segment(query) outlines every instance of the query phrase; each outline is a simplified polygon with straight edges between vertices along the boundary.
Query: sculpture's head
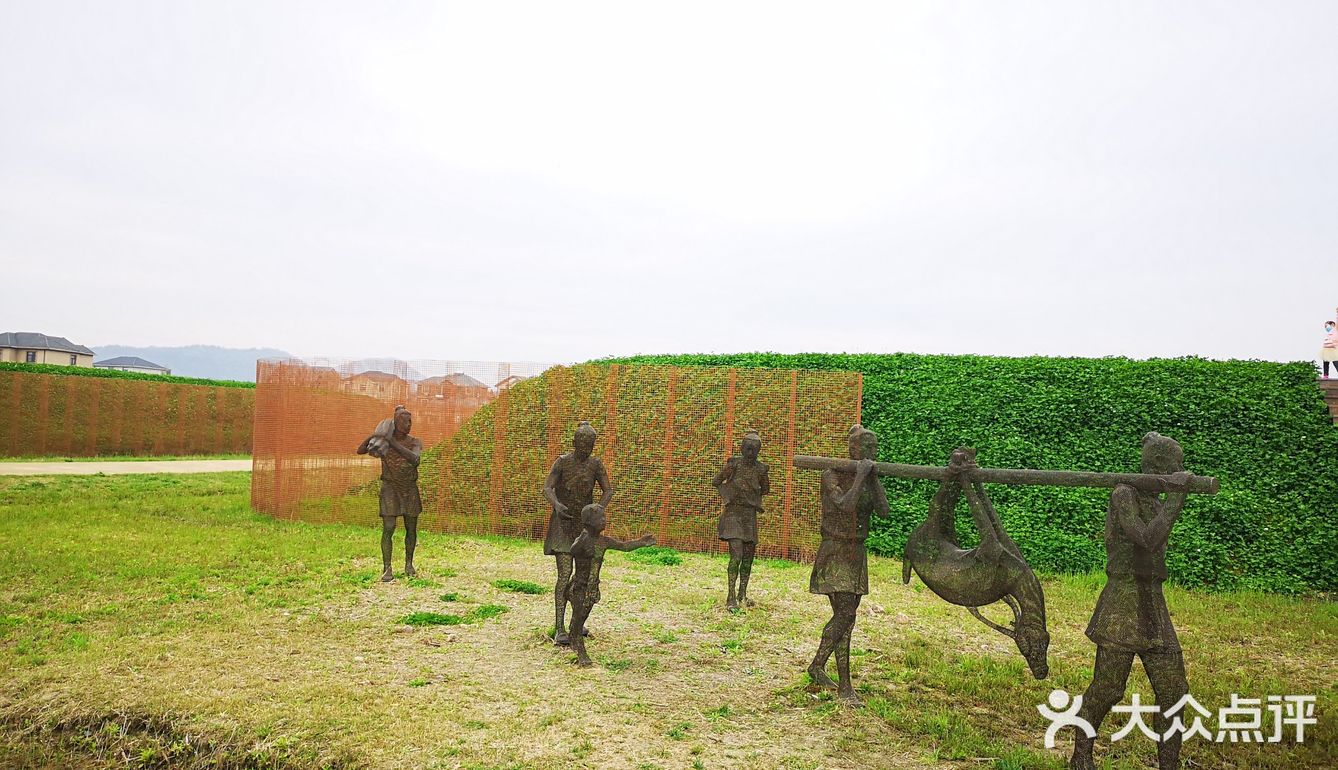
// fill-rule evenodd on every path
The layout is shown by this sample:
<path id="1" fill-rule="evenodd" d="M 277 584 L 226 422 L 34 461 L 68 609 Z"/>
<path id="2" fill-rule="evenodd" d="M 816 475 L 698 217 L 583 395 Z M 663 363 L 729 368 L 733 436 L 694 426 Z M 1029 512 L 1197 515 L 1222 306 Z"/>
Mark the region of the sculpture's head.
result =
<path id="1" fill-rule="evenodd" d="M 749 430 L 744 436 L 741 442 L 740 449 L 742 456 L 751 461 L 755 461 L 760 454 L 762 443 L 760 435 L 754 431 Z"/>
<path id="2" fill-rule="evenodd" d="M 1043 617 L 1036 619 L 1026 617 L 1024 622 L 1016 625 L 1014 640 L 1020 652 L 1026 661 L 1031 672 L 1036 679 L 1045 679 L 1048 675 L 1048 664 L 1047 657 L 1050 638 Z"/>
<path id="3" fill-rule="evenodd" d="M 1184 462 L 1183 451 L 1178 442 L 1155 432 L 1150 432 L 1142 438 L 1142 447 L 1141 470 L 1145 474 L 1167 475 L 1184 470 Z"/>
<path id="4" fill-rule="evenodd" d="M 590 457 L 593 452 L 597 437 L 595 429 L 586 421 L 582 421 L 576 430 L 573 439 L 573 446 L 576 456 L 580 460 L 584 460 Z"/>
<path id="5" fill-rule="evenodd" d="M 866 429 L 862 425 L 856 424 L 850 428 L 848 435 L 848 448 L 851 459 L 859 460 L 863 459 L 876 460 L 878 440 L 876 434 Z"/>
<path id="6" fill-rule="evenodd" d="M 395 432 L 401 438 L 409 434 L 412 426 L 412 414 L 402 404 L 395 407 L 394 418 Z"/>
<path id="7" fill-rule="evenodd" d="M 1007 626 L 996 623 L 980 613 L 978 607 L 967 607 L 971 615 L 986 625 L 1013 640 L 1035 678 L 1045 679 L 1049 672 L 1047 656 L 1050 638 L 1047 628 L 1044 596 L 1039 581 L 1023 563 L 1022 568 L 1026 573 L 1017 585 L 1018 593 L 1002 597 L 1013 614 L 1013 622 Z"/>
<path id="8" fill-rule="evenodd" d="M 581 514 L 581 522 L 583 527 L 590 529 L 597 533 L 603 531 L 607 525 L 607 520 L 602 508 L 596 504 L 590 504 L 583 508 Z"/>

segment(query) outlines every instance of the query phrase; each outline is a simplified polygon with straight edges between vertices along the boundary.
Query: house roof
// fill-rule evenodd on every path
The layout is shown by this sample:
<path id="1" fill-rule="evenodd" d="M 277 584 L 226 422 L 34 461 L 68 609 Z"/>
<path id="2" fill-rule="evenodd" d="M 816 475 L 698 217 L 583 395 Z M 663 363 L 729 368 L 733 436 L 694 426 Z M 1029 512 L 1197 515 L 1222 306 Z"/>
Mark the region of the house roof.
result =
<path id="1" fill-rule="evenodd" d="M 387 380 L 401 380 L 395 375 L 375 370 L 371 370 L 356 374 L 351 376 L 350 379 L 358 379 Z"/>
<path id="2" fill-rule="evenodd" d="M 454 373 L 449 375 L 432 377 L 420 381 L 419 385 L 433 385 L 447 383 L 460 387 L 481 388 L 488 388 L 485 384 L 474 378 L 462 373 Z"/>
<path id="3" fill-rule="evenodd" d="M 168 368 L 142 358 L 135 356 L 121 356 L 92 363 L 94 367 L 131 367 L 169 371 Z"/>
<path id="4" fill-rule="evenodd" d="M 44 349 L 92 356 L 95 352 L 84 346 L 75 344 L 64 338 L 29 332 L 5 332 L 0 334 L 0 347 L 27 349 Z"/>

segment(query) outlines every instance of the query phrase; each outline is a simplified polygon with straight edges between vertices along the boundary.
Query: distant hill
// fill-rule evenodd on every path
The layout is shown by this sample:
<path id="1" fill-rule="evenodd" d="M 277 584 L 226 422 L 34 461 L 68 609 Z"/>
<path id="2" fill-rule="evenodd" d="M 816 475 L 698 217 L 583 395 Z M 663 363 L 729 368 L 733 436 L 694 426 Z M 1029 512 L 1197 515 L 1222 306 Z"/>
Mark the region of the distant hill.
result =
<path id="1" fill-rule="evenodd" d="M 173 375 L 228 380 L 255 381 L 256 360 L 262 358 L 292 358 L 291 354 L 278 349 L 262 348 L 237 349 L 208 345 L 196 345 L 177 347 L 142 347 L 118 345 L 96 345 L 91 347 L 96 352 L 94 362 L 119 356 L 137 356 L 171 369 Z"/>

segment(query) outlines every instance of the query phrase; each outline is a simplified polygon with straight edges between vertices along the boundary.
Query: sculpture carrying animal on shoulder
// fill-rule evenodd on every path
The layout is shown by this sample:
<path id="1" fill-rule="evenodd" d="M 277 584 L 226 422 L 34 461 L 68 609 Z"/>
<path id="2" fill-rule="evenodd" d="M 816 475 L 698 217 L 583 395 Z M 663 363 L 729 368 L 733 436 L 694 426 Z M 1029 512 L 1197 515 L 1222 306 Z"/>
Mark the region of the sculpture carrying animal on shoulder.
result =
<path id="1" fill-rule="evenodd" d="M 972 471 L 977 468 L 974 449 L 960 448 L 952 453 L 947 473 L 932 501 L 926 521 L 910 535 L 906 547 L 903 568 L 903 583 L 910 583 L 912 569 L 930 589 L 948 602 L 966 607 L 974 617 L 995 630 L 1013 639 L 1036 679 L 1044 679 L 1048 674 L 1047 653 L 1049 644 L 1044 597 L 1039 581 L 1015 544 L 1003 529 L 997 513 L 979 481 L 972 479 Z M 980 545 L 969 550 L 959 547 L 955 530 L 954 509 L 964 491 L 980 537 Z M 1002 600 L 1013 611 L 1014 621 L 1010 628 L 985 618 L 978 609 Z"/>

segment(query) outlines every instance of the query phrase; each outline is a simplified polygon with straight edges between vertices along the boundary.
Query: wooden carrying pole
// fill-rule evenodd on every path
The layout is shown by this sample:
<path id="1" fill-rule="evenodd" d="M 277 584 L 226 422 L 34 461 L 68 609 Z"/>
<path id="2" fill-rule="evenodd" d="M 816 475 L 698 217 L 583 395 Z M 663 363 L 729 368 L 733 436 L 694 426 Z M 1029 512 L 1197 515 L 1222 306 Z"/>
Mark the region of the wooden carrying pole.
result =
<path id="1" fill-rule="evenodd" d="M 1147 492 L 1180 491 L 1202 494 L 1216 494 L 1219 490 L 1219 483 L 1216 477 L 1191 476 L 1184 489 L 1178 489 L 1172 476 L 1135 473 L 1106 473 L 1052 470 L 1012 469 L 977 467 L 970 472 L 970 478 L 986 483 L 1050 486 L 1112 488 L 1122 483 Z M 874 467 L 877 475 L 897 478 L 942 481 L 947 477 L 947 467 L 877 462 Z M 817 470 L 837 469 L 854 472 L 857 461 L 846 458 L 835 458 L 801 455 L 794 455 L 793 466 L 798 469 Z"/>

